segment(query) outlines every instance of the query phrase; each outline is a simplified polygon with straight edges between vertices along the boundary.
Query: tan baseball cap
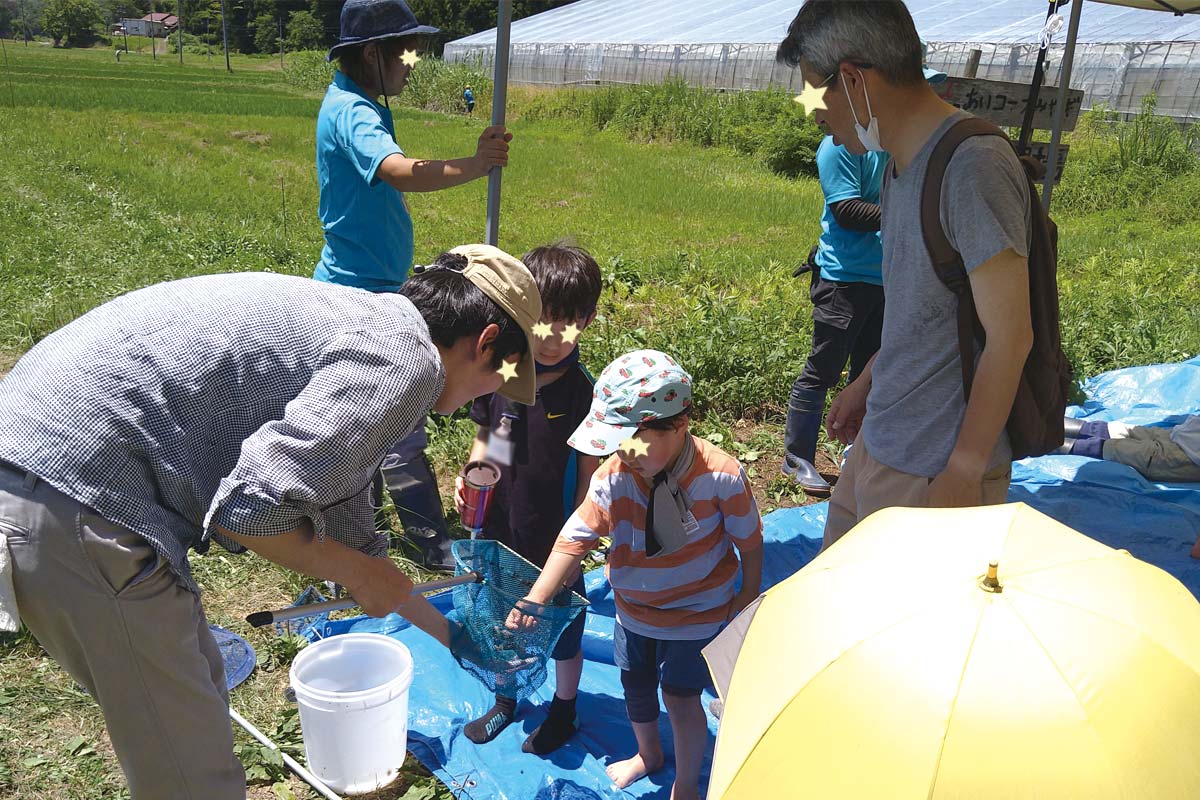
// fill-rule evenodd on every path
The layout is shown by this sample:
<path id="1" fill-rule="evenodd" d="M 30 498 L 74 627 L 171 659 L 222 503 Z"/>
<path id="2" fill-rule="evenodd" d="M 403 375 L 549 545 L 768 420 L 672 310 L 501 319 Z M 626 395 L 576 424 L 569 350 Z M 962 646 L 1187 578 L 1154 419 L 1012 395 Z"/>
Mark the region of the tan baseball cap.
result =
<path id="1" fill-rule="evenodd" d="M 455 247 L 450 253 L 465 256 L 469 263 L 462 273 L 516 321 L 525 334 L 528 345 L 527 351 L 518 364 L 516 377 L 507 379 L 498 392 L 511 400 L 527 405 L 533 405 L 536 400 L 536 370 L 534 356 L 535 340 L 532 328 L 541 320 L 542 302 L 535 280 L 529 270 L 521 261 L 496 247 L 484 244 L 472 244 Z"/>

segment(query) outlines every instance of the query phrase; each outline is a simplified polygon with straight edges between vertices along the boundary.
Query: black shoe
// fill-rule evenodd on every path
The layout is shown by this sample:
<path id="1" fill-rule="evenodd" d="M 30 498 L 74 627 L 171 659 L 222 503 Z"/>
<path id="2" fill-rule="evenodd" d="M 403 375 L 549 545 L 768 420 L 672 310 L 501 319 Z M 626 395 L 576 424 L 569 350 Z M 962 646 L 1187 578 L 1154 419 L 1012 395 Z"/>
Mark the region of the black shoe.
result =
<path id="1" fill-rule="evenodd" d="M 832 486 L 823 478 L 812 463 L 788 453 L 785 457 L 781 470 L 783 474 L 792 478 L 806 494 L 816 497 L 830 497 Z"/>
<path id="2" fill-rule="evenodd" d="M 563 701 L 556 695 L 552 702 L 546 718 L 526 739 L 521 746 L 523 752 L 539 755 L 547 755 L 564 745 L 579 730 L 579 720 L 575 710 L 575 700 Z"/>

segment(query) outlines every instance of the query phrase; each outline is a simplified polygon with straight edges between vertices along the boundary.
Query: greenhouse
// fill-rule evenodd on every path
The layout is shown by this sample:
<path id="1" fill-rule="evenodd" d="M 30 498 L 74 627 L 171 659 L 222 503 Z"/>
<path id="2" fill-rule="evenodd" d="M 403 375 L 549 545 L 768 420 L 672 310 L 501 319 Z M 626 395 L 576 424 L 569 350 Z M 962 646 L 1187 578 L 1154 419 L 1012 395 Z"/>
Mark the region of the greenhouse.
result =
<path id="1" fill-rule="evenodd" d="M 653 83 L 677 77 L 691 84 L 725 90 L 760 89 L 775 85 L 799 91 L 799 72 L 775 63 L 774 51 L 801 3 L 797 0 L 580 0 L 575 3 L 515 22 L 511 30 L 510 80 L 514 83 L 557 85 L 609 83 Z M 1200 13 L 1174 14 L 1170 10 L 1196 12 L 1200 5 L 1192 0 L 1147 0 L 1145 10 L 1089 1 L 1082 10 L 1071 78 L 1072 87 L 1084 91 L 1084 108 L 1104 104 L 1120 112 L 1137 112 L 1145 95 L 1156 94 L 1159 112 L 1185 121 L 1200 117 Z M 1045 0 L 980 0 L 967 4 L 933 0 L 907 0 L 920 33 L 929 44 L 928 64 L 952 75 L 965 75 L 973 51 L 979 50 L 976 78 L 1029 83 L 1043 37 L 1050 40 L 1048 83 L 1056 86 L 1063 58 L 1069 7 L 1060 9 L 1061 23 L 1047 27 Z M 492 29 L 447 44 L 446 59 L 492 63 L 496 34 Z"/>

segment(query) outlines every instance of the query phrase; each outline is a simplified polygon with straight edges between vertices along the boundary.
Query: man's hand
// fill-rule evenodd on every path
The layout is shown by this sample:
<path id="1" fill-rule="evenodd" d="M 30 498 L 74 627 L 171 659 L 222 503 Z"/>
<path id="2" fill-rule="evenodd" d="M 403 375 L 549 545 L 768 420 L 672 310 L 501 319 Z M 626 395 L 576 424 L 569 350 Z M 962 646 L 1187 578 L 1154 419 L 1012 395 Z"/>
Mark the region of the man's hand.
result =
<path id="1" fill-rule="evenodd" d="M 370 617 L 383 617 L 399 610 L 404 604 L 412 599 L 413 582 L 388 558 L 368 558 L 360 561 L 351 582 L 344 584 L 350 594 Z"/>
<path id="2" fill-rule="evenodd" d="M 870 387 L 870 380 L 864 380 L 865 375 L 848 385 L 835 398 L 826 419 L 826 431 L 829 438 L 837 440 L 844 445 L 852 443 L 856 438 L 861 428 L 866 412 L 867 398 Z"/>
<path id="3" fill-rule="evenodd" d="M 474 159 L 479 169 L 481 174 L 485 174 L 495 167 L 507 167 L 509 144 L 512 139 L 512 134 L 507 132 L 503 125 L 491 126 L 484 130 L 478 141 L 477 149 Z"/>
<path id="4" fill-rule="evenodd" d="M 929 485 L 926 506 L 932 508 L 956 508 L 981 506 L 983 502 L 982 473 L 958 466 L 951 462 L 942 472 L 937 475 Z"/>

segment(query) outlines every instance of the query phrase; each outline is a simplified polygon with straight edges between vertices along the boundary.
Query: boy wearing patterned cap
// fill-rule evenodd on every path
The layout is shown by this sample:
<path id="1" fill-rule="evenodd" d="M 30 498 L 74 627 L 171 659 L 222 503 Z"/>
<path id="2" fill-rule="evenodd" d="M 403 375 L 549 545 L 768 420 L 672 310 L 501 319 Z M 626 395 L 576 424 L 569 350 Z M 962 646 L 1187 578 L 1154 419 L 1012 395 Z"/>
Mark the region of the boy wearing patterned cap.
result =
<path id="1" fill-rule="evenodd" d="M 595 473 L 587 497 L 565 525 L 538 581 L 525 599 L 532 603 L 547 604 L 586 554 L 606 535 L 612 539 L 605 572 L 613 589 L 617 615 L 614 637 L 614 660 L 621 669 L 627 709 L 638 744 L 638 754 L 607 767 L 615 786 L 622 789 L 664 765 L 664 757 L 657 727 L 660 684 L 674 734 L 676 774 L 672 798 L 698 797 L 699 776 L 708 730 L 699 694 L 712 683 L 700 650 L 760 592 L 762 558 L 762 522 L 748 482 L 736 459 L 689 431 L 692 379 L 670 356 L 654 350 L 639 350 L 617 358 L 598 377 L 589 414 L 568 442 L 586 455 L 613 455 Z M 535 623 L 516 609 L 507 623 L 514 628 Z M 735 547 L 741 557 L 741 589 L 735 591 L 740 566 Z"/>

